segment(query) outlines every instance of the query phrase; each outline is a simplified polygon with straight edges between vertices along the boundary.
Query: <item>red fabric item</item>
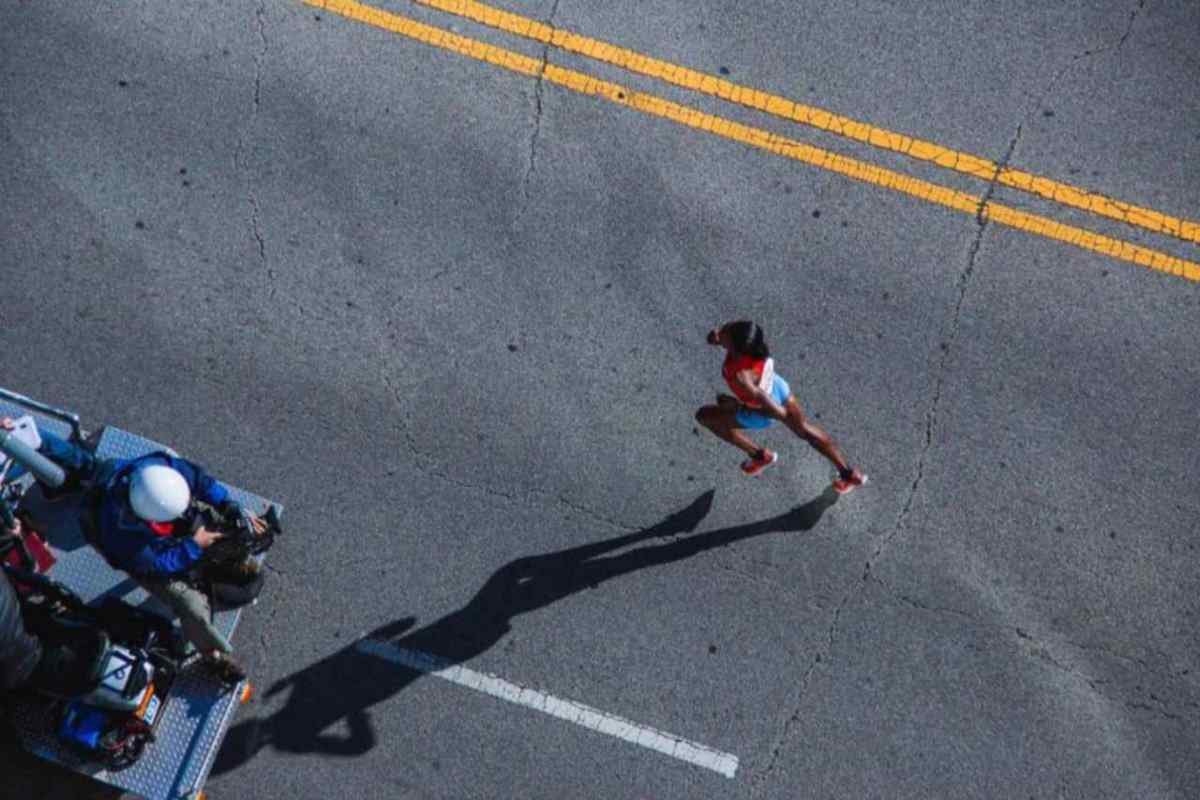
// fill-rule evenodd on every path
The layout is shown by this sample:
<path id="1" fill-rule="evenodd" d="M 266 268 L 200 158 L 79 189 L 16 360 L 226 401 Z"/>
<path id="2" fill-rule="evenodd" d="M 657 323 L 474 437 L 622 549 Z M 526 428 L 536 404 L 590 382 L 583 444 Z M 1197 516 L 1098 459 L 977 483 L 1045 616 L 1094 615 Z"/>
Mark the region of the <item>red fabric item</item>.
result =
<path id="1" fill-rule="evenodd" d="M 724 361 L 722 368 L 722 374 L 733 394 L 743 403 L 752 408 L 760 408 L 761 404 L 756 397 L 743 387 L 736 379 L 737 374 L 748 369 L 753 370 L 753 377 L 756 384 L 760 381 L 767 359 L 729 352 Z"/>
<path id="2" fill-rule="evenodd" d="M 170 536 L 174 533 L 175 521 L 157 522 L 147 521 L 147 525 L 153 532 L 159 536 L 166 537 Z"/>
<path id="3" fill-rule="evenodd" d="M 24 537 L 26 548 L 35 561 L 37 571 L 41 573 L 48 572 L 57 560 L 49 547 L 37 532 L 30 529 L 26 529 Z"/>
<path id="4" fill-rule="evenodd" d="M 53 567 L 57 560 L 52 551 L 38 533 L 24 524 L 20 536 L 24 545 L 24 549 L 34 561 L 33 570 L 38 573 L 46 573 Z M 23 555 L 19 548 L 15 547 L 5 555 L 3 562 L 18 568 L 23 568 L 27 566 L 24 562 Z"/>

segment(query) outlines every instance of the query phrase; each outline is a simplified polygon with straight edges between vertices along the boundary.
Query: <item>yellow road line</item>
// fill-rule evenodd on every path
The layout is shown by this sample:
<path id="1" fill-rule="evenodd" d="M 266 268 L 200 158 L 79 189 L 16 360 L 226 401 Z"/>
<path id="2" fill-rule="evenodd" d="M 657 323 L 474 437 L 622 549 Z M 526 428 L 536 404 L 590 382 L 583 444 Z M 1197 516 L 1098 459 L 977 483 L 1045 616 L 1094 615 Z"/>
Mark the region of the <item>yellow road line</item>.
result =
<path id="1" fill-rule="evenodd" d="M 405 37 L 526 75 L 535 76 L 582 94 L 599 97 L 618 104 L 865 182 L 973 215 L 980 213 L 982 198 L 907 176 L 694 109 L 530 57 L 474 40 L 351 0 L 303 0 L 307 4 Z M 1200 282 L 1200 264 L 994 203 L 988 202 L 981 212 L 996 223 L 1068 243 L 1081 248 Z"/>
<path id="2" fill-rule="evenodd" d="M 692 90 L 911 157 L 987 181 L 996 180 L 1001 184 L 1106 217 L 1189 241 L 1200 242 L 1200 223 L 1178 218 L 1017 169 L 1005 167 L 987 159 L 960 152 L 738 84 L 558 28 L 471 0 L 413 0 L 413 2 L 481 23 L 486 26 L 552 46 Z"/>

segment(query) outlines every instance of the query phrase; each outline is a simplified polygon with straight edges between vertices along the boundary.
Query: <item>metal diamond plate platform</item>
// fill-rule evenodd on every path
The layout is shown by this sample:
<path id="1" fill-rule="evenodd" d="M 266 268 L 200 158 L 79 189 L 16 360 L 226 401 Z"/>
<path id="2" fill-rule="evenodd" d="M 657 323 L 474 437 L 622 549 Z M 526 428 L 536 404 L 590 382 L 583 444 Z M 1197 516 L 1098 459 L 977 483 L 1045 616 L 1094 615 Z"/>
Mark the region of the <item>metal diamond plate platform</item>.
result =
<path id="1" fill-rule="evenodd" d="M 242 686 L 227 692 L 195 664 L 179 674 L 156 730 L 156 740 L 135 765 L 119 771 L 109 771 L 83 760 L 75 752 L 62 746 L 54 736 L 55 711 L 40 699 L 13 702 L 13 723 L 28 751 L 123 790 L 151 800 L 172 800 L 197 796 L 208 775 L 220 743 L 236 709 Z M 58 561 L 49 574 L 91 603 L 106 595 L 115 595 L 130 603 L 165 613 L 164 609 L 125 574 L 113 570 L 84 540 L 78 525 L 78 504 L 71 498 L 55 504 L 39 502 L 37 489 L 30 492 L 30 509 L 44 528 L 49 543 Z M 97 457 L 127 459 L 168 447 L 111 426 L 103 431 L 96 448 Z M 270 501 L 226 484 L 233 497 L 254 513 L 264 513 Z M 242 609 L 216 613 L 213 624 L 227 639 L 232 637 Z M 32 413 L 40 428 L 67 437 L 71 426 L 38 413 Z M 32 412 L 0 398 L 0 416 L 19 417 Z"/>

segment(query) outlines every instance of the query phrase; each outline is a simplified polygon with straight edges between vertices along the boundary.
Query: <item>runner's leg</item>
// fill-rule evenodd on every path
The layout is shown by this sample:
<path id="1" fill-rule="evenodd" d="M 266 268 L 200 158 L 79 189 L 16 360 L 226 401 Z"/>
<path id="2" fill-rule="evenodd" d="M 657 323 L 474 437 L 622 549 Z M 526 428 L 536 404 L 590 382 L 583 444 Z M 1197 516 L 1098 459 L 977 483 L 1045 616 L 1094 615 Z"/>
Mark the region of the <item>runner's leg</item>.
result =
<path id="1" fill-rule="evenodd" d="M 706 405 L 699 409 L 695 416 L 696 421 L 708 429 L 721 439 L 732 444 L 740 449 L 752 458 L 758 455 L 760 448 L 741 431 L 736 419 L 737 406 L 726 403 L 719 405 Z"/>
<path id="2" fill-rule="evenodd" d="M 847 461 L 828 434 L 807 419 L 794 395 L 789 395 L 785 404 L 787 415 L 785 423 L 796 435 L 803 439 L 835 465 L 840 476 L 846 476 L 851 469 Z"/>

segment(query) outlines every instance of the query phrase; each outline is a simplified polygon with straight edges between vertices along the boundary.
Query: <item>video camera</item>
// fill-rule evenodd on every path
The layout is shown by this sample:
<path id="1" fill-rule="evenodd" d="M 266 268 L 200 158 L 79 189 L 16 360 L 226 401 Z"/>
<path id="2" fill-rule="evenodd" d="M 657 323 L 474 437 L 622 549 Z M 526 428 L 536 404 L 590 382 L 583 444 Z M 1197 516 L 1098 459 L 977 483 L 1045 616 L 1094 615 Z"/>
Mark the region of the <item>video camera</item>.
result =
<path id="1" fill-rule="evenodd" d="M 260 533 L 256 531 L 247 512 L 234 502 L 226 502 L 217 507 L 197 502 L 193 510 L 190 529 L 192 535 L 201 527 L 223 535 L 206 549 L 200 563 L 200 571 L 203 578 L 224 583 L 249 583 L 257 574 L 257 567 L 247 567 L 253 557 L 266 552 L 273 544 L 275 539 L 282 531 L 276 506 L 270 505 L 261 518 L 267 527 Z"/>

